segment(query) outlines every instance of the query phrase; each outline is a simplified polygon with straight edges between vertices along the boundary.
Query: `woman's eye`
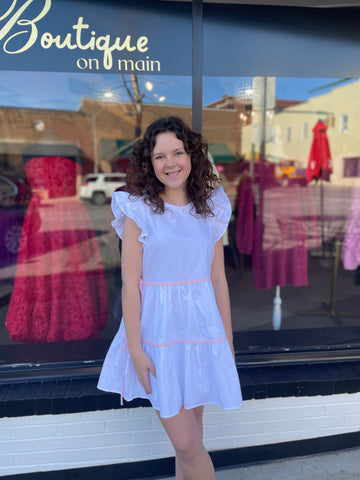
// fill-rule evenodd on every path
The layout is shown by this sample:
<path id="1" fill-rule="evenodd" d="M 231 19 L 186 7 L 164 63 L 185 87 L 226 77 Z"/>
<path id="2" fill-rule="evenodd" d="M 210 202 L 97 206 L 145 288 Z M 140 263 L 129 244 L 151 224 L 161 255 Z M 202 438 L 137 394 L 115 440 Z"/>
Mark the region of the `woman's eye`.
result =
<path id="1" fill-rule="evenodd" d="M 175 154 L 178 156 L 182 155 L 185 153 L 183 151 L 179 151 Z"/>

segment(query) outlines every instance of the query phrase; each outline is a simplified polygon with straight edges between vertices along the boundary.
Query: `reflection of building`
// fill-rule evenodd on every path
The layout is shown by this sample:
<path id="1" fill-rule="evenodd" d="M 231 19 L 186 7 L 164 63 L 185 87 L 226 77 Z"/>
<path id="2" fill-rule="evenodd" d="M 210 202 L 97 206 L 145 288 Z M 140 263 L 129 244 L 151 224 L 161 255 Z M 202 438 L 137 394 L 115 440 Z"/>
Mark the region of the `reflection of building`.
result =
<path id="1" fill-rule="evenodd" d="M 74 159 L 81 167 L 82 175 L 92 170 L 91 159 L 93 155 L 93 144 L 90 132 L 89 118 L 82 112 L 78 112 L 55 110 L 0 107 L 0 169 L 14 174 L 20 178 L 24 178 L 24 161 L 36 156 L 69 157 Z"/>
<path id="2" fill-rule="evenodd" d="M 208 105 L 207 108 L 212 109 L 231 110 L 235 111 L 236 142 L 236 152 L 239 157 L 245 153 L 242 143 L 243 131 L 245 127 L 253 124 L 253 103 L 250 98 L 246 98 L 224 95 L 221 99 Z M 275 99 L 275 109 L 282 109 L 296 105 L 302 102 L 291 100 L 283 100 Z"/>
<path id="3" fill-rule="evenodd" d="M 81 169 L 81 175 L 94 171 L 96 163 L 100 171 L 109 172 L 121 169 L 123 160 L 128 156 L 134 143 L 135 121 L 132 104 L 124 102 L 104 102 L 84 98 L 79 111 L 67 111 L 0 107 L 0 168 L 23 177 L 24 156 L 28 157 L 30 151 L 41 151 L 41 156 L 74 156 L 75 150 Z M 236 110 L 230 109 L 204 108 L 204 135 L 213 147 L 213 157 L 216 162 L 234 162 L 238 157 L 236 117 Z M 143 104 L 142 129 L 154 120 L 163 116 L 177 115 L 190 124 L 192 119 L 191 106 L 182 106 Z M 217 153 L 225 150 L 229 153 L 227 160 Z"/>
<path id="4" fill-rule="evenodd" d="M 135 117 L 133 113 L 133 105 L 129 102 L 101 102 L 90 99 L 84 99 L 81 106 L 81 110 L 89 115 L 95 115 L 96 121 L 96 133 L 99 147 L 100 169 L 104 171 L 114 170 L 114 164 L 121 157 L 129 153 L 133 144 L 135 128 Z M 210 144 L 225 144 L 232 156 L 232 162 L 237 158 L 237 148 L 236 111 L 232 109 L 215 109 L 210 106 L 203 110 L 204 136 Z M 178 116 L 191 126 L 192 120 L 191 106 L 182 106 L 144 103 L 142 117 L 142 132 L 155 119 L 166 116 Z"/>
<path id="5" fill-rule="evenodd" d="M 351 186 L 360 179 L 360 141 L 358 133 L 360 127 L 359 106 L 358 99 L 360 95 L 360 80 L 333 89 L 331 92 L 311 98 L 306 102 L 281 109 L 277 109 L 273 124 L 273 134 L 272 141 L 266 144 L 266 156 L 272 161 L 278 161 L 288 159 L 297 160 L 302 167 L 306 167 L 313 137 L 312 129 L 320 118 L 329 126 L 327 131 L 333 163 L 333 174 L 331 178 L 331 183 Z M 251 148 L 251 126 L 246 126 L 243 131 L 243 138 L 242 153 L 250 156 Z"/>
<path id="6" fill-rule="evenodd" d="M 360 8 L 341 8 L 354 2 L 315 0 L 251 2 L 271 5 L 238 5 L 218 0 L 193 2 L 194 7 L 203 4 L 204 16 L 197 14 L 189 2 L 106 2 L 83 0 L 44 2 L 43 12 L 51 6 L 51 14 L 37 21 L 29 20 L 39 34 L 34 46 L 17 55 L 8 55 L 4 49 L 19 48 L 26 34 L 16 36 L 41 2 L 13 2 L 0 21 L 1 69 L 13 71 L 19 88 L 28 80 L 26 69 L 55 73 L 51 98 L 61 107 L 63 100 L 55 87 L 66 78 L 59 70 L 73 73 L 76 77 L 119 74 L 117 58 L 146 58 L 146 52 L 109 51 L 114 70 L 97 70 L 106 52 L 89 48 L 96 34 L 96 47 L 105 47 L 106 38 L 116 47 L 116 38 L 133 43 L 140 35 L 148 35 L 149 60 L 161 58 L 161 76 L 173 75 L 181 88 L 181 78 L 188 75 L 198 99 L 202 96 L 205 76 L 230 77 L 269 75 L 288 77 L 359 77 L 359 30 Z M 223 466 L 225 462 L 247 463 L 250 454 L 254 461 L 359 445 L 359 321 L 354 317 L 340 326 L 330 318 L 297 317 L 295 313 L 299 308 L 317 309 L 328 293 L 329 269 L 312 258 L 315 275 L 310 287 L 282 289 L 284 329 L 278 332 L 271 332 L 272 292 L 252 292 L 248 273 L 229 268 L 234 318 L 239 330 L 234 337 L 240 377 L 243 384 L 246 408 L 240 412 L 209 411 L 206 443 Z M 2 442 L 0 474 L 9 475 L 64 469 L 60 476 L 117 475 L 122 478 L 171 475 L 160 467 L 169 464 L 173 451 L 157 429 L 152 436 L 148 429 L 156 424 L 158 418 L 138 401 L 120 407 L 118 398 L 96 393 L 96 376 L 116 319 L 101 341 L 30 347 L 2 344 L 1 379 L 1 431 L 7 442 Z M 70 145 L 91 161 L 90 169 L 115 169 L 118 155 L 126 158 L 129 141 L 135 138 L 135 118 L 127 112 L 116 112 L 116 107 L 84 101 L 80 112 L 13 109 L 10 117 L 0 113 L 0 141 L 7 158 L 2 154 L 0 167 L 15 168 L 19 178 L 23 171 L 23 150 L 35 144 Z M 230 154 L 243 153 L 247 128 L 244 112 L 226 107 L 227 98 L 215 108 L 202 110 L 201 101 L 191 107 L 146 106 L 143 123 L 166 112 L 180 115 L 191 123 L 203 114 L 204 131 L 218 159 L 231 160 Z M 88 243 L 99 242 L 106 269 L 109 300 L 115 303 L 114 287 L 121 285 L 114 273 L 118 251 L 109 231 L 110 217 L 109 208 L 87 205 L 95 228 Z M 270 197 L 276 214 L 271 219 L 272 234 L 297 227 L 297 196 L 313 188 L 268 188 L 265 201 Z M 352 277 L 340 271 L 341 308 L 359 310 L 357 287 L 351 288 Z M 285 122 L 279 135 L 283 145 L 273 144 L 284 158 L 298 152 L 290 149 L 296 139 L 295 125 Z M 91 28 L 83 31 L 83 45 L 90 39 L 87 50 L 80 49 L 71 25 L 80 15 Z M 347 111 L 339 112 L 342 121 L 336 119 L 334 128 L 349 133 L 355 120 Z M 337 216 L 344 196 L 334 188 L 331 193 Z M 308 124 L 300 124 L 304 138 L 311 136 L 311 125 L 318 115 L 310 115 Z M 0 98 L 13 95 L 12 85 L 2 80 Z M 353 174 L 358 161 L 349 147 L 348 171 Z M 192 38 L 193 26 L 203 27 L 203 42 Z M 291 8 L 290 4 L 321 6 L 336 4 L 339 8 Z M 41 102 L 44 79 L 40 79 L 33 100 Z M 64 224 L 73 230 L 90 230 L 90 225 Z M 50 207 L 45 207 L 41 220 L 52 220 Z M 7 31 L 15 10 L 22 13 Z M 192 77 L 192 66 L 203 66 L 203 78 L 196 69 Z M 72 209 L 73 220 L 82 213 L 83 209 Z M 52 250 L 51 260 L 66 259 Z M 49 50 L 42 49 L 40 41 L 53 44 Z M 8 218 L 9 208 L 1 207 L 2 216 Z M 6 309 L 6 297 L 1 297 L 2 314 Z M 290 115 L 286 116 L 292 123 L 300 113 Z M 327 212 L 329 195 L 325 193 Z M 309 217 L 307 225 L 315 223 Z M 34 271 L 38 259 L 34 256 Z"/>
<path id="7" fill-rule="evenodd" d="M 40 151 L 43 156 L 76 157 L 80 167 L 77 187 L 79 187 L 82 177 L 87 173 L 99 170 L 104 172 L 125 171 L 128 161 L 128 157 L 136 140 L 134 136 L 136 119 L 134 112 L 134 105 L 130 102 L 113 102 L 90 99 L 83 99 L 79 111 L 69 111 L 0 107 L 0 169 L 14 173 L 20 177 L 24 176 L 23 168 L 25 157 L 29 157 L 29 151 Z M 222 176 L 225 181 L 233 182 L 237 175 L 236 163 L 248 149 L 248 132 L 252 122 L 252 103 L 250 99 L 226 96 L 203 109 L 203 133 L 209 144 L 209 151 L 216 164 L 222 166 Z M 143 103 L 142 130 L 155 119 L 163 116 L 176 115 L 182 118 L 190 125 L 192 120 L 191 107 Z M 297 101 L 276 100 L 276 109 L 297 108 Z"/>

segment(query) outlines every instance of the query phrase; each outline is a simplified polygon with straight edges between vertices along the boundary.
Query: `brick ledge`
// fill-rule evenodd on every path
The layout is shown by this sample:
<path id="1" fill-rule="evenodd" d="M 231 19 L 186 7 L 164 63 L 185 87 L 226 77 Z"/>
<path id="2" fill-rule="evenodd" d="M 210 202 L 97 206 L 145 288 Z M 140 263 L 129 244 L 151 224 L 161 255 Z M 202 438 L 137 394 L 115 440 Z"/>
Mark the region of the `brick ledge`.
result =
<path id="1" fill-rule="evenodd" d="M 41 380 L 31 380 L 18 383 L 8 383 L 0 384 L 0 418 L 50 414 L 61 414 L 122 408 L 136 408 L 142 406 L 150 406 L 149 401 L 140 399 L 120 405 L 119 395 L 100 391 L 96 388 L 98 375 L 82 378 L 81 376 L 71 377 L 70 371 L 68 378 L 57 378 Z M 360 392 L 360 361 L 345 362 L 287 365 L 259 366 L 242 366 L 238 368 L 244 400 L 283 397 L 291 397 L 325 395 Z"/>

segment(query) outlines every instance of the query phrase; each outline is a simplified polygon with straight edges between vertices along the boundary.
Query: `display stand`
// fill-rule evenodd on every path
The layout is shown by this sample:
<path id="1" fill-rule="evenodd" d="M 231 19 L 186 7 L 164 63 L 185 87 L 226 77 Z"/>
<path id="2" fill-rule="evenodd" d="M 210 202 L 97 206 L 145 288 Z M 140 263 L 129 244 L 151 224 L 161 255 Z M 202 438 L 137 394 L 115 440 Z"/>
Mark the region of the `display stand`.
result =
<path id="1" fill-rule="evenodd" d="M 360 317 L 360 313 L 340 312 L 336 310 L 336 297 L 337 281 L 339 265 L 341 246 L 341 242 L 339 239 L 335 239 L 334 245 L 333 262 L 333 271 L 331 285 L 330 297 L 329 304 L 325 303 L 322 303 L 324 310 L 318 311 L 307 310 L 295 312 L 299 315 L 326 316 L 330 318 L 335 320 L 339 325 L 342 325 L 341 317 Z"/>

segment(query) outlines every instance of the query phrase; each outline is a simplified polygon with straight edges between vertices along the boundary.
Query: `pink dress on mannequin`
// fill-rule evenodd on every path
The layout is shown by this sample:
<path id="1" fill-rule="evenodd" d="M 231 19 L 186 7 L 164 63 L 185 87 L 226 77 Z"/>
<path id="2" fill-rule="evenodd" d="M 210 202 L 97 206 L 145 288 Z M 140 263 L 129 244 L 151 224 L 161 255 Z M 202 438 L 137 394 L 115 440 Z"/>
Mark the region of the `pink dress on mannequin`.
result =
<path id="1" fill-rule="evenodd" d="M 353 195 L 352 207 L 347 219 L 345 238 L 343 246 L 343 258 L 344 268 L 348 270 L 355 270 L 360 264 L 360 188 L 355 188 Z"/>
<path id="2" fill-rule="evenodd" d="M 22 229 L 27 240 L 25 247 L 19 252 L 16 276 L 6 319 L 6 327 L 12 340 L 31 343 L 79 340 L 99 337 L 101 330 L 106 327 L 108 315 L 108 299 L 106 281 L 99 247 L 95 231 L 86 209 L 80 200 L 75 196 L 77 167 L 74 161 L 61 157 L 38 157 L 26 162 L 25 169 L 29 183 L 35 193 L 28 207 Z"/>
<path id="3" fill-rule="evenodd" d="M 249 177 L 245 177 L 239 189 L 237 235 L 236 241 L 239 252 L 252 255 L 253 276 L 255 289 L 268 289 L 274 286 L 292 285 L 298 287 L 308 284 L 307 267 L 307 253 L 309 248 L 315 248 L 319 245 L 320 237 L 314 202 L 311 190 L 297 185 L 291 188 L 280 187 L 274 184 L 274 165 L 261 159 L 255 171 L 255 178 L 257 182 L 259 199 L 254 220 L 254 203 L 253 182 Z"/>

